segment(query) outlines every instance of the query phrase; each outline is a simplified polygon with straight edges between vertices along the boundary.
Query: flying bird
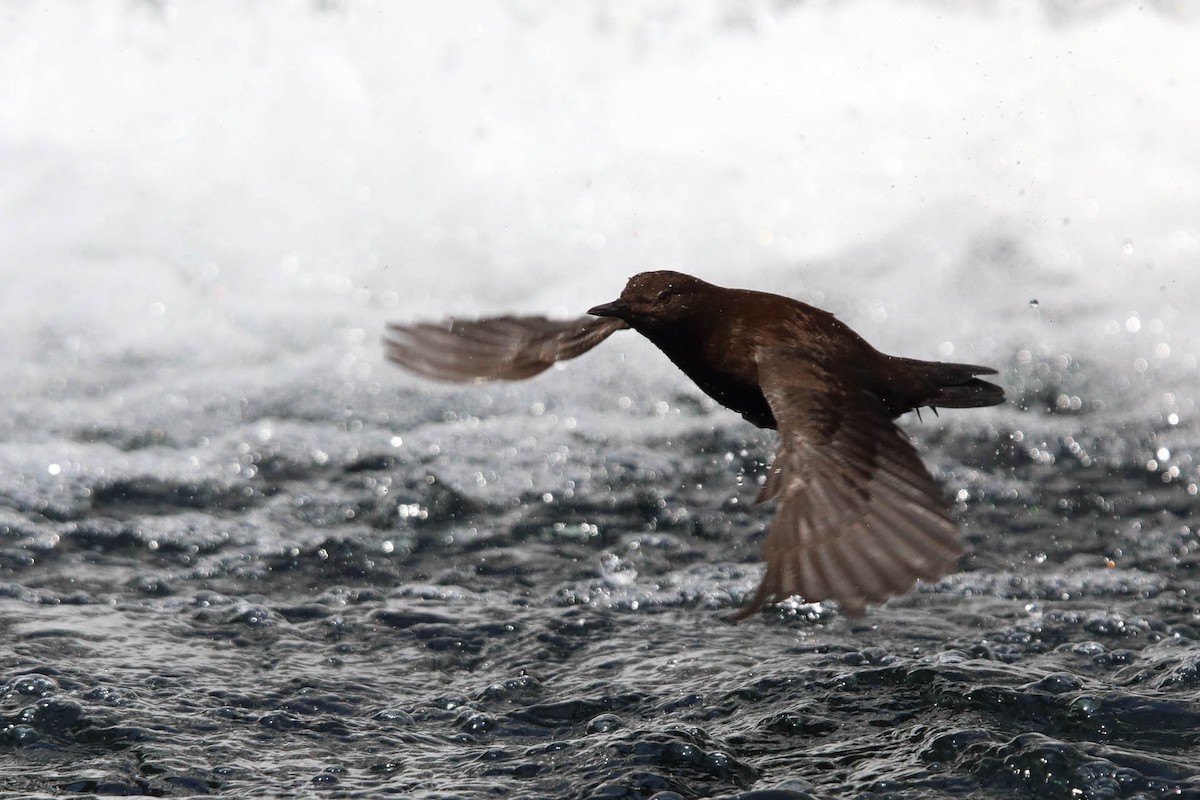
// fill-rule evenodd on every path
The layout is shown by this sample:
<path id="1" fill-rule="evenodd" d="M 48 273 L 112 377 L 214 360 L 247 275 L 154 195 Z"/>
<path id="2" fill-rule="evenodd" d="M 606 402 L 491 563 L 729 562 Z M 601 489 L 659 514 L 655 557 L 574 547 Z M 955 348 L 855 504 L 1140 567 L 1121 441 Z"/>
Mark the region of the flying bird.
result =
<path id="1" fill-rule="evenodd" d="M 910 410 L 991 406 L 1004 402 L 1004 389 L 975 376 L 997 373 L 989 367 L 903 358 L 882 354 L 829 312 L 781 295 L 720 287 L 675 271 L 653 271 L 632 276 L 617 300 L 590 308 L 588 316 L 568 321 L 514 316 L 389 326 L 384 343 L 389 360 L 429 379 L 460 382 L 525 379 L 589 350 L 616 332 L 630 327 L 650 340 L 705 393 L 758 427 L 778 430 L 780 442 L 757 500 L 778 502 L 762 549 L 767 568 L 755 595 L 732 619 L 745 619 L 769 604 L 797 595 L 807 602 L 836 600 L 848 615 L 861 615 L 866 606 L 909 591 L 918 579 L 935 580 L 953 571 L 962 551 L 958 526 L 949 515 L 940 490 L 895 419 Z"/>

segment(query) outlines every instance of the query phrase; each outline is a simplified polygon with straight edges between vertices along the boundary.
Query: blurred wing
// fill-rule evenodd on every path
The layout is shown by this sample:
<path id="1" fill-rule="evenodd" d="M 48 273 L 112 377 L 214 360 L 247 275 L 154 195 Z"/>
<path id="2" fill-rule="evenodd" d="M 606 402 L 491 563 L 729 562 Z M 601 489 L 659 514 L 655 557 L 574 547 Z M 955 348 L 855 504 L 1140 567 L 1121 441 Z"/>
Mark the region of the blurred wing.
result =
<path id="1" fill-rule="evenodd" d="M 557 361 L 573 358 L 594 347 L 616 331 L 628 327 L 622 320 L 609 317 L 585 317 L 569 321 L 554 321 L 539 317 L 499 317 L 474 321 L 453 320 L 438 324 L 389 325 L 384 340 L 387 358 L 400 366 L 425 377 L 454 382 L 480 382 L 494 380 L 516 380 L 531 377 L 545 370 Z"/>
<path id="2" fill-rule="evenodd" d="M 759 500 L 778 497 L 778 507 L 763 547 L 767 571 L 754 597 L 734 618 L 744 619 L 768 604 L 797 594 L 810 603 L 834 598 L 850 616 L 861 614 L 868 602 L 876 603 L 909 591 L 918 579 L 934 580 L 954 570 L 961 549 L 958 526 L 946 512 L 943 496 L 905 434 L 895 425 L 882 402 L 869 392 L 842 387 L 822 368 L 788 353 L 768 352 L 759 361 L 762 389 L 778 424 L 781 442 Z"/>

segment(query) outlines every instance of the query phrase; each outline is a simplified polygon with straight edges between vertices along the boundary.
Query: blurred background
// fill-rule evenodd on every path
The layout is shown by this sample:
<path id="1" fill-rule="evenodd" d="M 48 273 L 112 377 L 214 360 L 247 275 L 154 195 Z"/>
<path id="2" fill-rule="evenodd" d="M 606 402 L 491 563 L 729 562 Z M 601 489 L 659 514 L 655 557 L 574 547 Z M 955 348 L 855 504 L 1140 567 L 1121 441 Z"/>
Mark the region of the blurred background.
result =
<path id="1" fill-rule="evenodd" d="M 348 377 L 380 381 L 376 342 L 381 320 L 511 310 L 567 316 L 617 293 L 630 273 L 669 266 L 721 283 L 780 291 L 830 307 L 882 348 L 917 356 L 1005 360 L 1013 349 L 1100 357 L 1129 380 L 1146 370 L 1195 370 L 1196 329 L 1179 300 L 1200 295 L 1200 105 L 1197 11 L 1189 3 L 1088 0 L 1014 4 L 842 0 L 826 2 L 472 3 L 187 3 L 95 0 L 78 4 L 10 2 L 0 29 L 0 268 L 3 272 L 4 372 L 41 392 L 49 375 L 81 374 L 134 351 L 180 373 L 335 343 L 355 364 Z"/>

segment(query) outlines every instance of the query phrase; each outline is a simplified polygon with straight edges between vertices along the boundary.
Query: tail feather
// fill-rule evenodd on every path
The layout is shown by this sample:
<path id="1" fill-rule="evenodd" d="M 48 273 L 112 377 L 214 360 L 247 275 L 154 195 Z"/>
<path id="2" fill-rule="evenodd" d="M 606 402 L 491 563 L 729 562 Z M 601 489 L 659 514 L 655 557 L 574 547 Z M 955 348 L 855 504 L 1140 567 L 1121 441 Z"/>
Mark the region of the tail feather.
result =
<path id="1" fill-rule="evenodd" d="M 925 405 L 947 408 L 968 408 L 997 405 L 1006 401 L 1003 388 L 995 384 L 976 378 L 972 378 L 961 384 L 940 386 Z"/>
<path id="2" fill-rule="evenodd" d="M 957 408 L 968 408 L 998 405 L 1005 401 L 1004 388 L 975 376 L 998 374 L 993 368 L 969 364 L 934 362 L 892 357 L 895 370 L 896 382 L 904 386 L 903 397 L 910 408 L 928 407 Z"/>

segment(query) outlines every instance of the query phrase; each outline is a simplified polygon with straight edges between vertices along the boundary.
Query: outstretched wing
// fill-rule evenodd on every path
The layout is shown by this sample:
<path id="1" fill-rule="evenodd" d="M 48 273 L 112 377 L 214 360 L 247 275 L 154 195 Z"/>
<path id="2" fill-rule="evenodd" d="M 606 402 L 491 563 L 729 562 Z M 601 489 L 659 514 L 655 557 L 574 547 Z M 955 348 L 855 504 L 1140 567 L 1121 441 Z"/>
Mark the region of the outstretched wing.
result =
<path id="1" fill-rule="evenodd" d="M 753 599 L 734 617 L 741 620 L 769 604 L 797 594 L 810 603 L 833 598 L 851 615 L 861 614 L 867 602 L 880 602 L 911 589 L 918 579 L 934 580 L 952 571 L 961 552 L 958 525 L 948 516 L 941 493 L 905 434 L 896 426 L 882 402 L 871 393 L 841 385 L 821 367 L 784 351 L 766 351 L 759 360 L 761 386 L 778 425 L 781 442 L 759 500 L 778 498 L 778 506 L 764 545 L 765 575 Z"/>
<path id="2" fill-rule="evenodd" d="M 390 324 L 383 340 L 388 359 L 400 366 L 426 377 L 453 382 L 476 382 L 525 379 L 544 371 L 557 361 L 573 358 L 591 349 L 616 331 L 628 327 L 622 320 L 609 317 L 585 317 L 568 321 L 554 321 L 539 317 L 518 317 L 507 316 L 473 321 L 450 320 L 444 323 Z"/>

